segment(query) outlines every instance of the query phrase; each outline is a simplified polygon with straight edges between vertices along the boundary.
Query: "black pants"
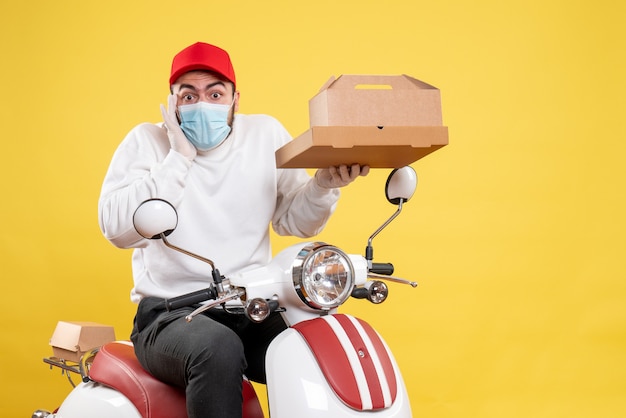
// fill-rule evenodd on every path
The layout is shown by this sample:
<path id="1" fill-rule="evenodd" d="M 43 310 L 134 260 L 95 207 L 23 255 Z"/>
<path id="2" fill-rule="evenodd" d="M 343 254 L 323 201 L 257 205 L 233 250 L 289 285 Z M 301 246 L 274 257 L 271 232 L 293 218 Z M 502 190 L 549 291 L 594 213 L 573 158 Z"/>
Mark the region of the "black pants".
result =
<path id="1" fill-rule="evenodd" d="M 213 417 L 227 418 L 242 417 L 242 374 L 255 382 L 265 383 L 265 355 L 269 342 L 287 327 L 279 314 L 275 313 L 261 324 L 252 323 L 243 315 L 233 315 L 216 308 L 197 316 L 189 323 L 184 319 L 194 308 L 183 308 L 168 312 L 159 307 L 162 298 L 144 298 L 139 304 L 131 337 L 138 360 L 147 371 L 160 380 L 186 390 L 188 418 Z"/>

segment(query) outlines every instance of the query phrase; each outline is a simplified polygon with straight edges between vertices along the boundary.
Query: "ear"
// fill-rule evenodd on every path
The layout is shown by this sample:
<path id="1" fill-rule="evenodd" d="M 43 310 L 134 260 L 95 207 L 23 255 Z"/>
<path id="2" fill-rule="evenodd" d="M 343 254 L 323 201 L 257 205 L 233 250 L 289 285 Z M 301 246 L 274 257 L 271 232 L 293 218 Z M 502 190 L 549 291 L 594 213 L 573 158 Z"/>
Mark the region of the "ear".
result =
<path id="1" fill-rule="evenodd" d="M 234 111 L 237 112 L 238 112 L 239 107 L 239 103 L 240 93 L 239 91 L 235 91 L 234 96 Z"/>

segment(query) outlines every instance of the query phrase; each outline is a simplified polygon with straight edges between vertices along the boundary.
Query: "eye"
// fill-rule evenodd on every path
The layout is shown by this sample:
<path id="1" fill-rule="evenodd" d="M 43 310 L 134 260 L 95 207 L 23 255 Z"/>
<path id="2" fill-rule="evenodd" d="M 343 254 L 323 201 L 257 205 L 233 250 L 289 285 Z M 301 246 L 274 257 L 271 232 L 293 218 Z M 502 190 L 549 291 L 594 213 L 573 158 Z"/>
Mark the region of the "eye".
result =
<path id="1" fill-rule="evenodd" d="M 210 97 L 215 100 L 217 100 L 221 98 L 222 96 L 222 94 L 218 92 L 214 92 L 210 94 Z"/>
<path id="2" fill-rule="evenodd" d="M 181 100 L 184 102 L 194 102 L 195 100 L 195 96 L 189 93 L 182 95 Z"/>

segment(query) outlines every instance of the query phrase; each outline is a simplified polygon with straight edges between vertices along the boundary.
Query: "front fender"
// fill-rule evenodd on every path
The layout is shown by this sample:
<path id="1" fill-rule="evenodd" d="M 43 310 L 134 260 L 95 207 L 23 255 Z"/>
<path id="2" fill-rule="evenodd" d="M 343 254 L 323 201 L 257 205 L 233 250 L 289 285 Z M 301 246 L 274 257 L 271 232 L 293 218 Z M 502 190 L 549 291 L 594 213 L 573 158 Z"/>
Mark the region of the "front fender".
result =
<path id="1" fill-rule="evenodd" d="M 273 341 L 268 350 L 266 361 L 268 398 L 273 418 L 292 416 L 318 418 L 357 417 L 366 415 L 370 417 L 411 417 L 411 411 L 406 389 L 399 369 L 389 349 L 380 336 L 366 323 L 350 316 L 337 314 L 306 321 L 285 331 Z"/>

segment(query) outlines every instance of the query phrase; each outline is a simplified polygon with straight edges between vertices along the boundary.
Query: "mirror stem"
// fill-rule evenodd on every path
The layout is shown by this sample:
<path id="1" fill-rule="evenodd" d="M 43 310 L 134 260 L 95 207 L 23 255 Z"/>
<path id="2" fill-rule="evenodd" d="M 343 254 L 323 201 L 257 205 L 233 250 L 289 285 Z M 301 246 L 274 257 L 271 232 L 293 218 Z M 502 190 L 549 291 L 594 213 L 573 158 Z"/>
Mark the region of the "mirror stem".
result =
<path id="1" fill-rule="evenodd" d="M 212 268 L 214 270 L 215 270 L 215 266 L 212 260 L 208 259 L 187 251 L 172 244 L 168 242 L 164 233 L 160 233 L 160 237 L 163 241 L 164 244 L 168 247 L 172 249 L 180 252 L 184 254 L 192 257 L 209 264 Z"/>
<path id="2" fill-rule="evenodd" d="M 373 253 L 372 240 L 391 222 L 400 214 L 404 200 L 405 199 L 400 199 L 398 204 L 398 208 L 396 212 L 382 225 L 369 237 L 368 242 L 366 249 L 366 255 L 365 257 L 369 265 L 373 259 Z"/>

